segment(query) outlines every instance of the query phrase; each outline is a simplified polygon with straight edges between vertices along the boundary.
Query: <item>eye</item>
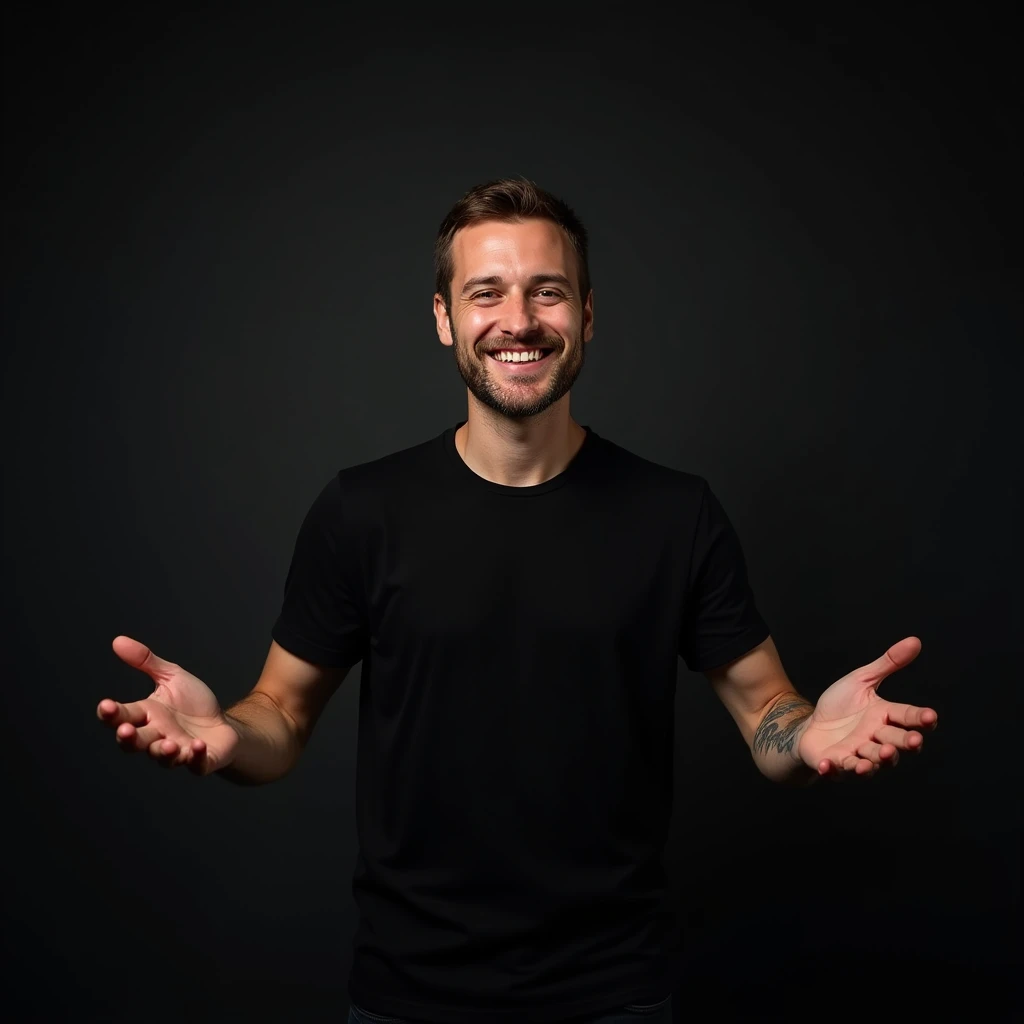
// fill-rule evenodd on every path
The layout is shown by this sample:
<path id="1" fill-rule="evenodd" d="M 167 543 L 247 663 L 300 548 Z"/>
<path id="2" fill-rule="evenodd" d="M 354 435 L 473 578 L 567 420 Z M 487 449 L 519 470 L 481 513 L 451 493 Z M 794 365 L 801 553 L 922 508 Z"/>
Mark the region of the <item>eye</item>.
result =
<path id="1" fill-rule="evenodd" d="M 562 294 L 555 289 L 546 288 L 548 289 L 542 289 L 537 292 L 538 296 L 545 298 L 561 298 Z"/>
<path id="2" fill-rule="evenodd" d="M 497 293 L 491 290 L 484 290 L 474 294 L 473 298 L 476 299 L 491 297 L 495 296 Z"/>

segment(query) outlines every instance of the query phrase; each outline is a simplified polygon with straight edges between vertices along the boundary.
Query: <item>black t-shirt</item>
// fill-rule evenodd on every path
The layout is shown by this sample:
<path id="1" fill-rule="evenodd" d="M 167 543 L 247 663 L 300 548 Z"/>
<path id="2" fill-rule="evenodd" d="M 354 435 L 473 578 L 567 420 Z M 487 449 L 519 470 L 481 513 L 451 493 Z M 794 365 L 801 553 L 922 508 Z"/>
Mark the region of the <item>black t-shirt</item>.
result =
<path id="1" fill-rule="evenodd" d="M 661 999 L 673 988 L 672 957 L 679 936 L 662 855 L 668 838 L 673 795 L 674 698 L 680 655 L 693 671 L 704 671 L 744 655 L 770 634 L 752 595 L 738 537 L 705 478 L 637 457 L 591 430 L 565 471 L 538 486 L 512 487 L 489 482 L 467 467 L 453 442 L 458 423 L 430 441 L 336 473 L 314 501 L 300 528 L 272 638 L 283 648 L 312 663 L 342 667 L 363 661 L 359 699 L 356 805 L 359 851 L 352 887 L 359 916 L 348 991 L 353 1002 L 376 1013 L 441 1024 L 558 1020 Z"/>

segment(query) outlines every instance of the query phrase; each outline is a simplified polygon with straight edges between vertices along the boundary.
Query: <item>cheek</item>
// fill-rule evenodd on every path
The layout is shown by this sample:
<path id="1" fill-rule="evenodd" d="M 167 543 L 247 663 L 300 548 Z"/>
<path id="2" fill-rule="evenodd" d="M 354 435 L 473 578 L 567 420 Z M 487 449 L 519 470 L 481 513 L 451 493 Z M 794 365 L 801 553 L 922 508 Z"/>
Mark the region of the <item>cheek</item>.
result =
<path id="1" fill-rule="evenodd" d="M 556 308 L 550 310 L 547 315 L 541 317 L 541 323 L 555 333 L 566 339 L 573 339 L 579 334 L 581 324 L 579 319 L 570 308 Z"/>
<path id="2" fill-rule="evenodd" d="M 459 323 L 458 328 L 459 336 L 470 344 L 473 344 L 490 333 L 489 328 L 493 326 L 493 316 L 488 316 L 484 310 L 471 310 L 465 314 Z"/>

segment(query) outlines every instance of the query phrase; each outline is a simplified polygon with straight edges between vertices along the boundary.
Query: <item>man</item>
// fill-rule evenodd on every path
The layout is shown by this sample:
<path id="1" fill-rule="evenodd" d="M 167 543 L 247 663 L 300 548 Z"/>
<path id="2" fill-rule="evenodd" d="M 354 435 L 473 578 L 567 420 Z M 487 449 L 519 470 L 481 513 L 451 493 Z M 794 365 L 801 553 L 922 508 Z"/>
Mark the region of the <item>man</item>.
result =
<path id="1" fill-rule="evenodd" d="M 759 769 L 773 781 L 798 785 L 819 777 L 868 776 L 920 746 L 938 719 L 934 710 L 887 702 L 875 693 L 880 680 L 917 657 L 921 641 L 911 636 L 831 685 L 814 707 L 793 689 L 751 592 L 739 539 L 705 479 L 638 458 L 570 417 L 568 392 L 580 373 L 595 323 L 584 227 L 567 205 L 527 182 L 512 179 L 475 187 L 448 214 L 437 237 L 434 312 L 438 337 L 451 350 L 468 390 L 468 418 L 425 443 L 336 473 L 311 505 L 298 534 L 266 665 L 253 691 L 225 712 L 203 682 L 126 636 L 114 639 L 114 651 L 158 684 L 149 699 L 126 704 L 102 700 L 97 710 L 124 748 L 243 784 L 270 782 L 292 769 L 323 708 L 352 665 L 361 662 L 356 811 L 360 850 L 353 886 L 359 917 L 350 981 L 350 1021 L 498 1022 L 527 1021 L 672 1020 L 670 946 L 676 932 L 662 857 L 672 808 L 673 707 L 679 657 L 706 676 L 738 725 Z"/>

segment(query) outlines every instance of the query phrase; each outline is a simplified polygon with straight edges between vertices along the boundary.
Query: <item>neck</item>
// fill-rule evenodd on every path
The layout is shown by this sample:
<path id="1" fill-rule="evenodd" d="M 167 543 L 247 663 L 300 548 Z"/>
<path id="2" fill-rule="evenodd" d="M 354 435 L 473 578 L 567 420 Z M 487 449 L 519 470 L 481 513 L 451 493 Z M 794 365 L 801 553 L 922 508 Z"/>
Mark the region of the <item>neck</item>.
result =
<path id="1" fill-rule="evenodd" d="M 563 472 L 581 447 L 587 432 L 569 416 L 568 403 L 559 402 L 541 414 L 521 420 L 508 419 L 485 407 L 475 411 L 471 402 L 467 421 L 456 431 L 455 443 L 460 456 L 472 471 L 486 480 L 503 485 L 519 487 L 538 485 Z"/>

